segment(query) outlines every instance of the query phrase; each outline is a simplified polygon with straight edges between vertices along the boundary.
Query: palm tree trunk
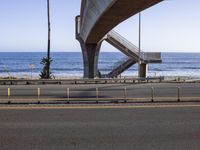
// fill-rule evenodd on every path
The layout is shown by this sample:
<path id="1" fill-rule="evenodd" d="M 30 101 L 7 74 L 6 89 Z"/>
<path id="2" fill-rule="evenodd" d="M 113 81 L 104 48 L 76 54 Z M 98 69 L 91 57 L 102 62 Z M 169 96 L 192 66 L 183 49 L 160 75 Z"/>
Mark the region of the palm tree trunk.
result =
<path id="1" fill-rule="evenodd" d="M 48 58 L 47 67 L 47 79 L 51 78 L 50 77 L 50 50 L 51 46 L 50 48 L 51 44 L 50 41 L 51 43 L 50 39 L 51 41 L 51 30 L 50 15 L 50 2 L 51 1 L 47 0 L 47 10 L 48 24 L 48 39 L 47 54 L 47 60 Z"/>

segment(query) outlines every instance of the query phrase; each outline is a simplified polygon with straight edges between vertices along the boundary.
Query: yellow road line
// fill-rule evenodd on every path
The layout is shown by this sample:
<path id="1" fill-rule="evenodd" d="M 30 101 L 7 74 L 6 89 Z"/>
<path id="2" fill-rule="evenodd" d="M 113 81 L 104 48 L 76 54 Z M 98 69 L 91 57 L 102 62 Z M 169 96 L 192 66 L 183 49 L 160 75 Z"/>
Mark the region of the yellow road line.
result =
<path id="1" fill-rule="evenodd" d="M 198 104 L 178 104 L 176 105 L 164 104 L 162 105 L 128 105 L 130 106 L 124 105 L 112 105 L 108 106 L 104 105 L 105 106 L 100 105 L 90 106 L 92 105 L 85 106 L 87 105 L 79 106 L 2 106 L 1 105 L 0 110 L 15 110 L 20 109 L 24 110 L 33 109 L 123 109 L 127 108 L 132 109 L 137 109 L 154 108 L 181 108 L 196 107 L 200 107 L 200 105 Z"/>

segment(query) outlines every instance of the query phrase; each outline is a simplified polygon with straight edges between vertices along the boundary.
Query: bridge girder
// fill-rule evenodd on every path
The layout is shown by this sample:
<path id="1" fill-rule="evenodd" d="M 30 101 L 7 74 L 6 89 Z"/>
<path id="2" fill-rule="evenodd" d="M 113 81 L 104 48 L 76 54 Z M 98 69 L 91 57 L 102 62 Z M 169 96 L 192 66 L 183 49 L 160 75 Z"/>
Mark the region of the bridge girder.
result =
<path id="1" fill-rule="evenodd" d="M 81 12 L 80 15 L 81 19 L 80 26 L 80 35 L 84 42 L 87 43 L 97 43 L 111 30 L 120 23 L 143 10 L 148 8 L 164 0 L 82 0 Z"/>

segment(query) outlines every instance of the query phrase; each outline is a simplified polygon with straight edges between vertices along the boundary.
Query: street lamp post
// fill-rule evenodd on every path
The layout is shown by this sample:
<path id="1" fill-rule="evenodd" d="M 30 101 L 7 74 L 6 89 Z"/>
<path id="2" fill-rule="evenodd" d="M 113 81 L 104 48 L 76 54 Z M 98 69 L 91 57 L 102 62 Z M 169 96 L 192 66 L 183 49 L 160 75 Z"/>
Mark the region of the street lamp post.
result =
<path id="1" fill-rule="evenodd" d="M 51 42 L 50 44 L 51 40 L 50 42 L 51 36 L 51 29 L 50 14 L 50 0 L 47 0 L 47 10 L 48 24 L 48 38 L 47 53 L 47 79 L 51 78 L 50 77 L 50 48 L 51 44 L 50 46 Z"/>
<path id="2" fill-rule="evenodd" d="M 139 12 L 139 36 L 138 45 L 139 51 L 138 64 L 138 77 L 140 77 L 141 67 L 141 12 Z"/>

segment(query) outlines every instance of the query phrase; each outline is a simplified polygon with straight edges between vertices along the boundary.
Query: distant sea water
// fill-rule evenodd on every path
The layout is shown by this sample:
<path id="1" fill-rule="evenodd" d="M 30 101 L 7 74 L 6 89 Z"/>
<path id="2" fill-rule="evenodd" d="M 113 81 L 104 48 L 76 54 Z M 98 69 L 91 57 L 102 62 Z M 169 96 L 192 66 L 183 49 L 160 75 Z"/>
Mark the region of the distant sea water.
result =
<path id="1" fill-rule="evenodd" d="M 200 77 L 200 53 L 162 53 L 162 57 L 163 63 L 159 64 L 149 64 L 149 71 L 148 76 L 187 76 Z M 0 52 L 0 77 L 14 76 L 15 77 L 24 78 L 31 77 L 31 71 L 33 76 L 34 77 L 39 77 L 39 74 L 42 69 L 42 65 L 40 63 L 42 57 L 46 56 L 46 53 L 42 52 Z M 83 77 L 83 67 L 82 52 L 52 52 L 51 54 L 53 61 L 51 68 L 53 75 L 58 78 L 63 77 Z M 112 70 L 113 67 L 117 65 L 119 61 L 123 60 L 126 57 L 122 54 L 117 52 L 101 52 L 99 60 L 99 70 L 103 73 L 101 74 L 107 73 Z M 138 66 L 135 65 L 121 75 L 125 76 L 137 76 L 137 70 Z M 30 68 L 30 64 L 34 64 L 33 70 Z"/>

